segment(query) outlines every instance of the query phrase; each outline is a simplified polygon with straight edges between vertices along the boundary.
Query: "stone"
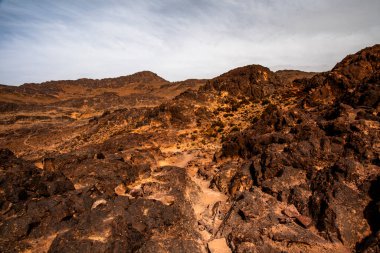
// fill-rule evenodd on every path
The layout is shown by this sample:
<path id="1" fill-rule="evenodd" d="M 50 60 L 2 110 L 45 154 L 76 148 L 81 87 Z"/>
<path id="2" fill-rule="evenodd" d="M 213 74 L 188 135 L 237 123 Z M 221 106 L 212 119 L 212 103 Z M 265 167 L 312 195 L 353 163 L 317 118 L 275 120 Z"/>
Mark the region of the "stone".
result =
<path id="1" fill-rule="evenodd" d="M 104 199 L 98 199 L 100 200 L 96 200 L 93 204 L 91 208 L 92 209 L 96 209 L 98 206 L 103 205 L 104 205 L 108 202 Z"/>
<path id="2" fill-rule="evenodd" d="M 214 239 L 209 242 L 208 242 L 207 246 L 210 253 L 232 253 L 231 249 L 228 246 L 225 238 L 221 238 L 217 239 Z"/>
<path id="3" fill-rule="evenodd" d="M 120 196 L 126 196 L 126 192 L 127 190 L 124 184 L 119 184 L 119 185 L 115 187 L 115 193 Z"/>
<path id="4" fill-rule="evenodd" d="M 275 72 L 257 65 L 237 68 L 210 80 L 197 80 L 171 83 L 149 73 L 145 73 L 113 79 L 48 82 L 39 85 L 25 84 L 19 87 L 0 85 L 0 107 L 1 115 L 0 146 L 9 149 L 0 149 L 0 252 L 182 252 L 187 253 L 209 252 L 355 252 L 379 252 L 379 237 L 379 140 L 380 44 L 346 57 L 331 70 L 323 73 L 310 73 L 289 71 Z M 159 166 L 158 161 L 164 161 L 177 166 Z M 211 205 L 223 194 L 219 207 Z M 33 164 L 44 159 L 45 170 L 39 162 L 37 167 Z M 180 159 L 186 153 L 186 162 Z M 45 103 L 37 103 L 42 97 Z"/>
<path id="5" fill-rule="evenodd" d="M 294 217 L 300 216 L 300 215 L 297 209 L 294 205 L 290 205 L 286 207 L 282 212 L 287 216 L 291 218 L 296 218 Z"/>
<path id="6" fill-rule="evenodd" d="M 313 221 L 312 220 L 312 219 L 306 216 L 300 215 L 299 215 L 295 217 L 296 219 L 303 227 L 308 228 L 311 226 Z"/>
<path id="7" fill-rule="evenodd" d="M 143 192 L 141 188 L 135 188 L 130 191 L 130 195 L 135 198 L 140 197 L 143 195 Z"/>
<path id="8" fill-rule="evenodd" d="M 157 199 L 157 200 L 161 201 L 164 205 L 169 206 L 173 205 L 175 201 L 175 197 L 174 196 L 166 195 L 164 196 L 163 196 Z"/>
<path id="9" fill-rule="evenodd" d="M 56 167 L 55 169 L 54 158 L 44 158 L 42 161 L 43 166 L 43 170 L 48 171 L 55 171 Z"/>

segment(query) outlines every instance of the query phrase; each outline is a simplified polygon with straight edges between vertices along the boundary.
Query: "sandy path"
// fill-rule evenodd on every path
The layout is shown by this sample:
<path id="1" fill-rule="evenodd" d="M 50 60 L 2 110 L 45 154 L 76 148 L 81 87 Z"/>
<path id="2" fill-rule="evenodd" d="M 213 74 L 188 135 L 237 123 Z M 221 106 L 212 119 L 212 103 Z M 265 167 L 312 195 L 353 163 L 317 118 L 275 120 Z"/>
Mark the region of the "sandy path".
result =
<path id="1" fill-rule="evenodd" d="M 194 214 L 198 224 L 199 224 L 198 231 L 202 237 L 202 243 L 206 253 L 207 251 L 207 245 L 213 238 L 213 232 L 215 232 L 222 221 L 217 218 L 216 210 L 219 203 L 225 203 L 228 198 L 226 195 L 218 191 L 209 188 L 210 182 L 197 176 L 197 167 L 189 164 L 195 159 L 199 162 L 197 155 L 200 151 L 194 150 L 183 151 L 175 147 L 168 147 L 166 148 L 161 148 L 161 152 L 164 154 L 165 158 L 158 161 L 158 166 L 177 166 L 186 169 L 187 173 L 192 181 L 189 185 L 187 191 L 188 192 L 187 196 L 193 208 Z M 205 163 L 209 162 L 210 158 L 204 159 Z M 230 252 L 228 247 L 227 250 L 222 252 Z M 225 247 L 224 244 L 221 246 Z"/>

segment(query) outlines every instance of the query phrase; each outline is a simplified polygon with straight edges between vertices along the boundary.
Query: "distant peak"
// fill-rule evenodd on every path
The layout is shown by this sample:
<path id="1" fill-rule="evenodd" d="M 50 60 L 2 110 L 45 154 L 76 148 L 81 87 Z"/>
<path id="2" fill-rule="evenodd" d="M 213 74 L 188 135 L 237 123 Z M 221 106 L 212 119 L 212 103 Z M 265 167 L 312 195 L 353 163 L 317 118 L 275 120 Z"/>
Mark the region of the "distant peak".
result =
<path id="1" fill-rule="evenodd" d="M 131 75 L 145 75 L 158 76 L 157 74 L 151 71 L 145 70 L 141 71 L 139 71 Z"/>
<path id="2" fill-rule="evenodd" d="M 125 77 L 123 78 L 136 79 L 136 81 L 144 81 L 142 82 L 151 81 L 156 81 L 167 82 L 167 80 L 166 80 L 155 73 L 150 71 L 141 71 L 127 76 L 123 76 Z"/>
<path id="3" fill-rule="evenodd" d="M 225 77 L 240 76 L 244 76 L 249 75 L 253 73 L 262 73 L 266 72 L 267 73 L 271 72 L 269 68 L 262 66 L 263 65 L 251 64 L 253 65 L 249 65 L 241 67 L 236 68 L 229 71 L 219 76 L 220 77 Z"/>

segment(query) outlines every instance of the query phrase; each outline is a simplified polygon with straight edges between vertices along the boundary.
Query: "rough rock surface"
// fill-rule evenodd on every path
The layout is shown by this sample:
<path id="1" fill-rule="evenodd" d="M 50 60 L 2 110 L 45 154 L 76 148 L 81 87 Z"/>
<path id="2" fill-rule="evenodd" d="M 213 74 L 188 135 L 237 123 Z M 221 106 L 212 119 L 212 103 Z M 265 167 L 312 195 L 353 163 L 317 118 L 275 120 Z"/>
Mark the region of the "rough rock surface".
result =
<path id="1" fill-rule="evenodd" d="M 0 170 L 0 252 L 223 252 L 358 252 L 379 252 L 380 238 L 380 135 L 379 108 L 380 82 L 380 45 L 375 45 L 345 58 L 330 71 L 322 73 L 308 73 L 291 70 L 274 72 L 257 64 L 234 69 L 211 80 L 188 80 L 171 84 L 150 71 L 115 79 L 63 81 L 23 85 L 19 87 L 0 86 Z M 20 98 L 29 98 L 22 103 Z"/>
<path id="2" fill-rule="evenodd" d="M 111 191 L 107 192 L 107 184 L 116 179 L 101 177 L 105 185 L 95 184 L 75 190 L 73 184 L 60 172 L 42 172 L 31 164 L 15 157 L 9 150 L 1 150 L 0 154 L 1 162 L 1 199 L 2 213 L 0 227 L 1 240 L 0 246 L 1 252 L 24 251 L 35 245 L 34 251 L 38 252 L 46 250 L 50 252 L 134 252 L 138 250 L 142 252 L 155 252 L 161 247 L 163 252 L 171 251 L 178 252 L 200 252 L 200 248 L 195 241 L 199 236 L 195 233 L 191 221 L 194 219 L 188 209 L 191 208 L 185 197 L 186 183 L 190 181 L 183 169 L 175 167 L 161 167 L 147 182 L 140 185 L 142 189 L 140 197 L 152 196 L 156 192 L 160 192 L 172 197 L 173 201 L 168 203 L 163 201 L 163 197 L 142 198 L 129 196 L 120 196 Z M 126 178 L 131 182 L 135 183 L 140 174 L 146 172 L 143 167 L 135 168 L 131 167 L 125 171 L 134 171 L 135 175 Z M 153 185 L 154 179 L 159 183 Z"/>
<path id="3" fill-rule="evenodd" d="M 334 242 L 339 242 L 351 249 L 366 250 L 366 242 L 376 240 L 378 228 L 373 216 L 376 211 L 373 205 L 376 200 L 371 193 L 374 188 L 378 189 L 379 171 L 379 95 L 378 89 L 380 82 L 378 76 L 380 57 L 380 47 L 376 46 L 347 57 L 328 74 L 320 74 L 325 77 L 311 89 L 307 85 L 320 77 L 314 77 L 310 80 L 302 80 L 307 84 L 299 90 L 299 99 L 296 105 L 291 107 L 278 104 L 270 104 L 259 118 L 255 119 L 249 127 L 243 131 L 231 135 L 224 141 L 220 158 L 231 158 L 238 157 L 244 160 L 240 170 L 248 170 L 252 180 L 246 183 L 245 187 L 254 191 L 261 190 L 282 202 L 294 205 L 303 216 L 294 215 L 299 223 L 305 227 L 312 221 L 322 238 Z M 238 170 L 225 180 L 230 189 L 243 181 Z M 217 188 L 226 189 L 219 180 L 215 180 Z M 220 173 L 216 175 L 216 179 L 223 177 L 223 165 Z M 239 194 L 235 190 L 229 194 Z"/>

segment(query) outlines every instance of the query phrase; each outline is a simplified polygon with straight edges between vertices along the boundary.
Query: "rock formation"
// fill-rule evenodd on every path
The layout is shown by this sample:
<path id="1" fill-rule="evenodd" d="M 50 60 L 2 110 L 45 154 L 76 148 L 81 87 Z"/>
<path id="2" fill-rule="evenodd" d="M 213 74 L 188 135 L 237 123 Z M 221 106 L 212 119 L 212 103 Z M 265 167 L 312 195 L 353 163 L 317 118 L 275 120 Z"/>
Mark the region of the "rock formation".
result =
<path id="1" fill-rule="evenodd" d="M 0 109 L 0 247 L 1 252 L 261 252 L 379 252 L 380 238 L 380 122 L 379 106 L 380 84 L 380 45 L 375 45 L 345 58 L 330 71 L 322 73 L 310 73 L 288 70 L 274 72 L 257 64 L 234 69 L 211 80 L 193 80 L 171 83 L 148 71 L 114 79 L 62 81 L 23 85 L 19 87 L 0 86 Z"/>

